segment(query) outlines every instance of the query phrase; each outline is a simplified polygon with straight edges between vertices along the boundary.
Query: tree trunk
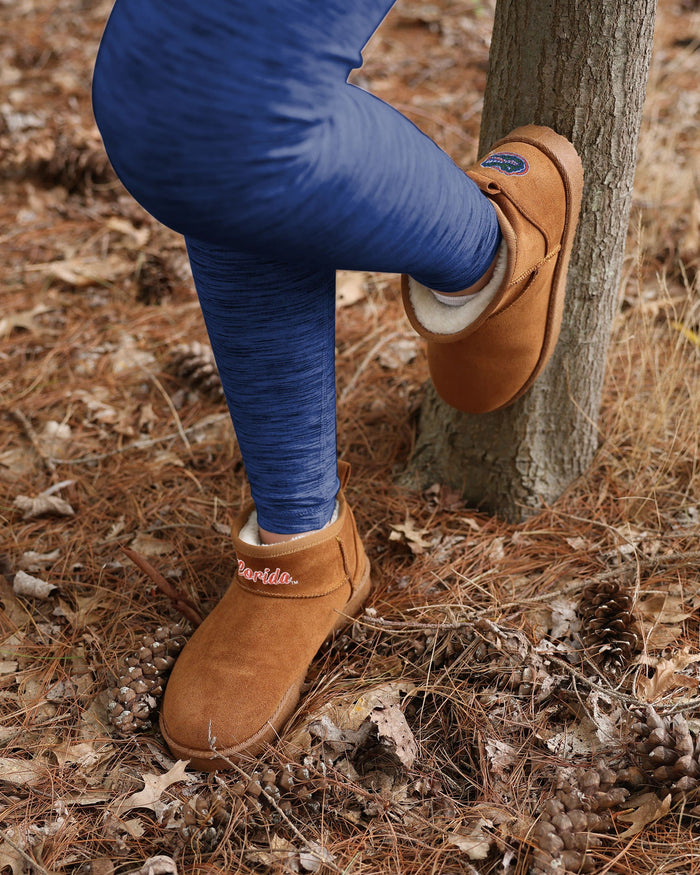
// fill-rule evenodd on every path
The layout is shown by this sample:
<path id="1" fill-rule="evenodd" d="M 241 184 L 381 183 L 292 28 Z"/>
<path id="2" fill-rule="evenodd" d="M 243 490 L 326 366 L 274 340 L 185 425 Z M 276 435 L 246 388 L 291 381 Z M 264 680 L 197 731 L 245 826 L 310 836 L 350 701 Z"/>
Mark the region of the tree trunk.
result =
<path id="1" fill-rule="evenodd" d="M 482 156 L 496 140 L 520 124 L 546 124 L 570 139 L 582 156 L 585 178 L 582 212 L 570 264 L 565 312 L 559 343 L 545 371 L 527 394 L 506 410 L 478 416 L 463 414 L 445 405 L 429 384 L 422 410 L 417 444 L 408 474 L 413 484 L 440 480 L 461 488 L 468 502 L 517 522 L 553 500 L 590 465 L 598 444 L 597 422 L 610 333 L 617 306 L 618 286 L 628 223 L 638 138 L 652 45 L 656 0 L 497 0 L 479 151 Z"/>

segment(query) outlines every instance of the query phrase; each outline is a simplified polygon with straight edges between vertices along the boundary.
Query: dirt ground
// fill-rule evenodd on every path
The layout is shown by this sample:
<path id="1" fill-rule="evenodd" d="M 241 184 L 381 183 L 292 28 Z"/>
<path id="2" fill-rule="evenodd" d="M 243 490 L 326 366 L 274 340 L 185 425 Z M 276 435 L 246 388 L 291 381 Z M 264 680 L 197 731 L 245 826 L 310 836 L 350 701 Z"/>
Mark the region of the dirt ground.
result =
<path id="1" fill-rule="evenodd" d="M 518 527 L 479 513 L 438 483 L 419 494 L 398 487 L 397 478 L 410 456 L 427 369 L 422 348 L 402 313 L 396 276 L 343 273 L 339 278 L 337 361 L 340 455 L 354 466 L 348 493 L 374 569 L 375 588 L 366 613 L 319 655 L 310 672 L 305 696 L 281 744 L 258 761 L 215 777 L 187 770 L 171 759 L 151 718 L 182 636 L 214 605 L 232 577 L 229 519 L 248 495 L 241 459 L 213 370 L 182 240 L 144 214 L 113 177 L 92 119 L 89 99 L 92 62 L 111 3 L 100 0 L 0 0 L 0 745 L 0 874 L 309 872 L 378 873 L 700 872 L 697 838 L 700 767 L 700 465 L 700 305 L 700 9 L 696 0 L 661 0 L 627 250 L 600 422 L 601 446 L 592 469 L 552 506 Z M 355 81 L 398 106 L 463 165 L 475 157 L 493 11 L 491 0 L 400 1 L 369 46 Z"/>

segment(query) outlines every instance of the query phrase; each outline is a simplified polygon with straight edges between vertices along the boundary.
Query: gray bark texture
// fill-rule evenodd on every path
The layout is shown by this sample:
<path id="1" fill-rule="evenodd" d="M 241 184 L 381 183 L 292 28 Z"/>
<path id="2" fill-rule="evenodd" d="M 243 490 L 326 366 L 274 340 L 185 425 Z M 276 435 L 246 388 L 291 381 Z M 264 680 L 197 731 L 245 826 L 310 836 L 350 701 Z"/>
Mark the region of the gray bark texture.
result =
<path id="1" fill-rule="evenodd" d="M 582 156 L 585 178 L 582 213 L 570 265 L 565 312 L 559 343 L 546 369 L 529 392 L 508 409 L 478 416 L 463 414 L 443 404 L 430 384 L 421 411 L 419 434 L 406 482 L 425 484 L 439 480 L 460 488 L 470 504 L 518 522 L 555 500 L 589 466 L 598 447 L 598 419 L 607 350 L 618 301 L 618 287 L 628 224 L 637 147 L 652 45 L 657 0 L 497 0 L 479 150 L 482 156 L 497 139 L 519 125 L 533 123 L 549 126 L 570 139 Z"/>

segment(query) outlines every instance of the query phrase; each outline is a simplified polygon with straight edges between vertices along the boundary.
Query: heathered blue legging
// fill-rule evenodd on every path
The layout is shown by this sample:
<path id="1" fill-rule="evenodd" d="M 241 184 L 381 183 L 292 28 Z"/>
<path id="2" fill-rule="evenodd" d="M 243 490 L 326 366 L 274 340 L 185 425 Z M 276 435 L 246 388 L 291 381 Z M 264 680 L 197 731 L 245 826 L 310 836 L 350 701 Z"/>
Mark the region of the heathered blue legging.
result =
<path id="1" fill-rule="evenodd" d="M 501 237 L 491 204 L 444 152 L 392 107 L 346 81 L 350 70 L 361 64 L 361 50 L 392 4 L 390 0 L 117 0 L 100 46 L 93 81 L 93 108 L 110 160 L 127 189 L 156 218 L 185 236 L 197 289 L 261 524 L 274 533 L 295 533 L 323 526 L 331 516 L 337 491 L 334 362 L 334 276 L 336 268 L 407 273 L 438 291 L 457 291 L 474 283 L 492 262 Z"/>

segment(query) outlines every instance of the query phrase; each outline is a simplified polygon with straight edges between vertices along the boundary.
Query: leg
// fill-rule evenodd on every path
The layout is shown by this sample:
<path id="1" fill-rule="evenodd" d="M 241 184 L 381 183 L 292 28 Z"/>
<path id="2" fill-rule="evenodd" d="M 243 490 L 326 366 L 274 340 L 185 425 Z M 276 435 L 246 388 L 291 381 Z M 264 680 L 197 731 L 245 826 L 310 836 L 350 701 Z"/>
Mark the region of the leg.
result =
<path id="1" fill-rule="evenodd" d="M 259 526 L 269 532 L 298 533 L 323 527 L 332 516 L 337 491 L 334 353 L 335 327 L 335 273 L 261 260 L 258 256 L 219 249 L 188 239 L 188 249 L 196 285 L 201 291 L 202 308 L 253 494 Z"/>

